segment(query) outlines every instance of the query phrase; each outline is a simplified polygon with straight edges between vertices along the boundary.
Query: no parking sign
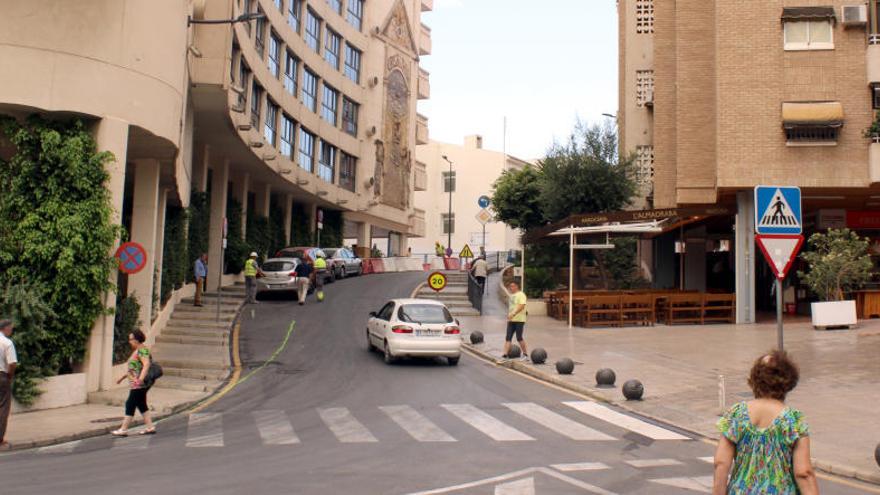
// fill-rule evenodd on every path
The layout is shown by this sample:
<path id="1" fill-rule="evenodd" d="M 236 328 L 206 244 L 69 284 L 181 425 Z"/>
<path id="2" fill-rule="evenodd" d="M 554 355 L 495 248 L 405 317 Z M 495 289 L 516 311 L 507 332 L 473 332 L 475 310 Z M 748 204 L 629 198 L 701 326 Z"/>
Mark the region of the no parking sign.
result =
<path id="1" fill-rule="evenodd" d="M 126 274 L 134 274 L 140 272 L 146 266 L 147 260 L 147 256 L 145 250 L 141 244 L 134 242 L 126 242 L 117 249 L 115 256 L 119 262 L 119 270 Z"/>

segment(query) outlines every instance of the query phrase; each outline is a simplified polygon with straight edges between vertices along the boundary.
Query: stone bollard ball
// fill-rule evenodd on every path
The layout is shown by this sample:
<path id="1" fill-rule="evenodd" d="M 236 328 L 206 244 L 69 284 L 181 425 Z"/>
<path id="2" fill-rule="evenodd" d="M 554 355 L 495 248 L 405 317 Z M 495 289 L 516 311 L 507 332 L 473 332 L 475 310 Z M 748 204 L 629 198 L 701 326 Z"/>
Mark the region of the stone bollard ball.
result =
<path id="1" fill-rule="evenodd" d="M 512 344 L 508 352 L 508 357 L 512 359 L 515 358 L 519 358 L 522 354 L 521 350 L 519 346 L 515 344 Z"/>
<path id="2" fill-rule="evenodd" d="M 596 381 L 597 385 L 602 386 L 612 386 L 615 384 L 616 378 L 614 371 L 608 368 L 604 368 L 597 371 L 596 376 Z"/>
<path id="3" fill-rule="evenodd" d="M 470 341 L 472 344 L 476 344 L 483 343 L 484 339 L 483 333 L 479 331 L 473 331 L 470 335 Z"/>
<path id="4" fill-rule="evenodd" d="M 531 353 L 530 357 L 532 362 L 535 364 L 542 364 L 546 362 L 547 357 L 547 353 L 545 349 L 541 348 L 535 348 Z"/>
<path id="5" fill-rule="evenodd" d="M 559 374 L 572 374 L 574 367 L 574 362 L 569 358 L 562 358 L 556 362 L 556 369 Z"/>
<path id="6" fill-rule="evenodd" d="M 644 393 L 644 387 L 642 383 L 637 380 L 633 379 L 625 382 L 622 388 L 623 393 L 624 397 L 628 400 L 641 400 Z"/>

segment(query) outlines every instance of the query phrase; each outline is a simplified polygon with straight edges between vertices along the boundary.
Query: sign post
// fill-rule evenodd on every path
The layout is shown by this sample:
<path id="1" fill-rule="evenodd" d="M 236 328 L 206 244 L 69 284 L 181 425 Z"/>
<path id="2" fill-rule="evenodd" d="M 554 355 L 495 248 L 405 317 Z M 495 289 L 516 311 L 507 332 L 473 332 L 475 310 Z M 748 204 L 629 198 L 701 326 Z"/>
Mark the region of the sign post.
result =
<path id="1" fill-rule="evenodd" d="M 440 292 L 446 287 L 447 283 L 447 277 L 441 272 L 432 272 L 428 277 L 428 284 L 430 288 L 436 292 Z"/>
<path id="2" fill-rule="evenodd" d="M 483 253 L 485 252 L 486 236 L 486 224 L 492 220 L 492 216 L 490 212 L 484 207 L 476 214 L 476 219 L 481 223 L 482 227 L 482 240 L 481 244 Z M 480 206 L 483 205 L 483 198 L 487 198 L 486 199 L 485 205 L 488 206 L 488 198 L 485 196 L 481 196 Z"/>
<path id="3" fill-rule="evenodd" d="M 755 220 L 756 240 L 768 263 L 776 276 L 777 344 L 779 351 L 784 349 L 784 341 L 782 310 L 783 304 L 782 283 L 803 243 L 801 192 L 798 187 L 778 186 L 757 186 L 754 191 L 755 199 Z"/>

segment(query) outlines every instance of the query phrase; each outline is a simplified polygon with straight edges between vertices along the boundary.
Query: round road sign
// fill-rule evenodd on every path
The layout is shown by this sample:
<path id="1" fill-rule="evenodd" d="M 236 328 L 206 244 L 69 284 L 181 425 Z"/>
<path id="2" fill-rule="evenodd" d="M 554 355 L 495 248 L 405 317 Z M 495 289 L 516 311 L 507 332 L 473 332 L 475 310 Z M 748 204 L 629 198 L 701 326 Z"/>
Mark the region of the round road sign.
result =
<path id="1" fill-rule="evenodd" d="M 139 272 L 146 266 L 147 260 L 147 256 L 143 246 L 135 242 L 126 242 L 119 247 L 115 255 L 119 262 L 119 270 L 127 274 L 134 274 Z"/>
<path id="2" fill-rule="evenodd" d="M 486 208 L 490 205 L 490 199 L 487 195 L 483 195 L 478 198 L 478 205 L 482 208 Z"/>
<path id="3" fill-rule="evenodd" d="M 429 275 L 428 280 L 428 284 L 431 289 L 438 292 L 442 290 L 446 287 L 447 283 L 447 277 L 443 273 L 439 272 L 434 272 Z"/>

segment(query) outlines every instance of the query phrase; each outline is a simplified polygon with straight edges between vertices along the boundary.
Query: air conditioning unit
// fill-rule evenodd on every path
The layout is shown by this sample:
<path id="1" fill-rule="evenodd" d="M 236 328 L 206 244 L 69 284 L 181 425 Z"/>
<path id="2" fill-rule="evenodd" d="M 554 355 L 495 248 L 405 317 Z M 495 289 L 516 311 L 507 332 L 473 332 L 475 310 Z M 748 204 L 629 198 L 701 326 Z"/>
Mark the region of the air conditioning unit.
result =
<path id="1" fill-rule="evenodd" d="M 653 89 L 652 89 L 645 91 L 645 100 L 644 105 L 647 107 L 653 107 L 654 103 L 654 93 Z"/>
<path id="2" fill-rule="evenodd" d="M 848 5 L 841 7 L 842 13 L 842 24 L 847 27 L 863 26 L 867 24 L 867 5 Z"/>

